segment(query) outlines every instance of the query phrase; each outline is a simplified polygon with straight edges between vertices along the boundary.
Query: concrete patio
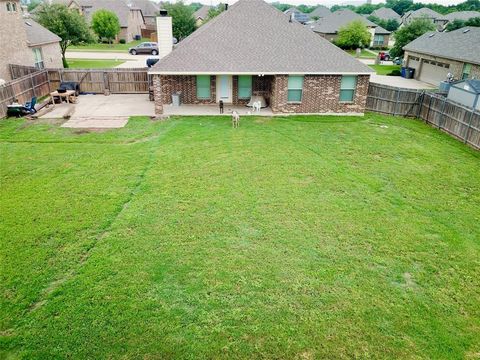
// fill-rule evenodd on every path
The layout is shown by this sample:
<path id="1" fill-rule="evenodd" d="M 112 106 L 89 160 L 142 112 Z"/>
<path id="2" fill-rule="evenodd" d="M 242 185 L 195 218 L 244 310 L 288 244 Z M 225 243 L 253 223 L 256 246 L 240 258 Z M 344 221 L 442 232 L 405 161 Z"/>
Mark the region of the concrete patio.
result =
<path id="1" fill-rule="evenodd" d="M 77 103 L 73 104 L 62 103 L 54 105 L 53 110 L 39 117 L 43 119 L 70 118 L 61 127 L 82 128 L 120 128 L 126 125 L 130 116 L 154 116 L 154 107 L 153 102 L 149 101 L 148 94 L 115 94 L 110 96 L 100 95 L 80 95 L 77 99 Z"/>
<path id="2" fill-rule="evenodd" d="M 246 115 L 265 116 L 274 116 L 271 110 L 269 107 L 261 109 L 260 112 L 253 112 L 250 107 L 225 104 L 224 109 L 224 113 L 220 114 L 219 110 L 219 106 L 217 104 L 211 105 L 192 105 L 182 104 L 181 106 L 165 105 L 163 115 L 172 116 L 199 116 L 203 115 L 208 116 L 221 116 L 230 115 L 233 111 L 237 111 L 238 114 L 242 116 Z"/>

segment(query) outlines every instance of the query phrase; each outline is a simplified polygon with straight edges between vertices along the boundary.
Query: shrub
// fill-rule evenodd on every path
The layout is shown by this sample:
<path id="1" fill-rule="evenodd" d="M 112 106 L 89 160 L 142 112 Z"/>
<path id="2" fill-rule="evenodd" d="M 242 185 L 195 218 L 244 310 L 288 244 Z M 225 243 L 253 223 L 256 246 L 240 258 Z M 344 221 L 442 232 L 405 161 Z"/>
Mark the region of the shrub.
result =
<path id="1" fill-rule="evenodd" d="M 388 72 L 387 76 L 401 76 L 401 71 L 397 69 L 393 70 L 389 73 Z"/>
<path id="2" fill-rule="evenodd" d="M 126 40 L 124 39 L 120 39 L 119 42 L 121 44 L 126 44 Z"/>

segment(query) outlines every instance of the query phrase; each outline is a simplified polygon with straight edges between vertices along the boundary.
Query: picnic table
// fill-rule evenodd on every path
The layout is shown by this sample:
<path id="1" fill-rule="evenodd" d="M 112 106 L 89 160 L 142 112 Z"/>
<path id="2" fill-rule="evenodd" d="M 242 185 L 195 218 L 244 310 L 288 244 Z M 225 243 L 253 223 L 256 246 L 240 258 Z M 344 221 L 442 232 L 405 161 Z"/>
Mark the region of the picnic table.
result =
<path id="1" fill-rule="evenodd" d="M 53 107 L 55 106 L 55 102 L 54 99 L 55 97 L 66 98 L 67 103 L 76 103 L 76 95 L 75 90 L 67 90 L 64 92 L 58 92 L 58 89 L 57 91 L 51 92 L 50 95 Z"/>

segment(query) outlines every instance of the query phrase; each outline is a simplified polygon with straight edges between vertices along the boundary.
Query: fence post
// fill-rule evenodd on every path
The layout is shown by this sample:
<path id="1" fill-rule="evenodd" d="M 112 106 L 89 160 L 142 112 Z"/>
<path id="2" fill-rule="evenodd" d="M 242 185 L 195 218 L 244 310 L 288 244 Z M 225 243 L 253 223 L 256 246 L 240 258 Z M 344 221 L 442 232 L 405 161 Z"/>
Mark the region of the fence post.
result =
<path id="1" fill-rule="evenodd" d="M 446 96 L 442 105 L 441 116 L 440 116 L 438 128 L 441 129 L 442 129 L 442 122 L 444 117 L 444 113 L 447 99 Z"/>
<path id="2" fill-rule="evenodd" d="M 397 95 L 395 105 L 394 103 L 393 116 L 397 115 L 396 114 L 396 110 L 399 102 L 400 92 L 400 88 L 397 88 Z"/>
<path id="3" fill-rule="evenodd" d="M 423 106 L 423 102 L 425 93 L 425 91 L 423 90 L 420 95 L 420 103 L 418 104 L 417 115 L 416 113 L 416 118 L 420 118 L 421 111 Z"/>
<path id="4" fill-rule="evenodd" d="M 35 85 L 33 79 L 33 74 L 30 74 L 30 81 L 31 83 L 33 96 L 36 97 Z"/>
<path id="5" fill-rule="evenodd" d="M 474 115 L 476 111 L 476 107 L 478 103 L 479 97 L 480 96 L 477 96 L 472 107 L 472 111 L 470 115 L 469 121 L 467 129 L 465 136 L 464 143 L 467 143 L 469 138 L 471 129 L 472 129 L 471 125 L 473 120 L 473 115 Z"/>

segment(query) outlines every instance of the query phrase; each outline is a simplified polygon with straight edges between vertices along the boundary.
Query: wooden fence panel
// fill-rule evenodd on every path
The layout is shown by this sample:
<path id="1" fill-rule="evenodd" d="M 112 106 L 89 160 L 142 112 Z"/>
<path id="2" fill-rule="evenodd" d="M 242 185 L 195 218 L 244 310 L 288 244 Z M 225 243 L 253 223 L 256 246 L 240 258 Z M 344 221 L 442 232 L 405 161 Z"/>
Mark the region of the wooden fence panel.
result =
<path id="1" fill-rule="evenodd" d="M 403 89 L 379 84 L 371 83 L 369 87 L 366 106 L 367 110 L 385 114 L 396 115 L 419 118 L 432 125 L 469 144 L 480 150 L 480 113 L 449 100 L 445 96 L 421 90 L 407 89 Z"/>
<path id="2" fill-rule="evenodd" d="M 31 66 L 27 66 L 10 64 L 10 73 L 13 80 L 17 79 L 30 74 L 35 73 L 39 71 L 39 69 Z"/>

